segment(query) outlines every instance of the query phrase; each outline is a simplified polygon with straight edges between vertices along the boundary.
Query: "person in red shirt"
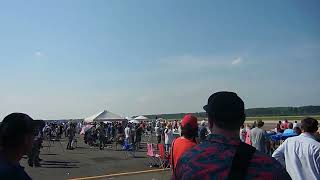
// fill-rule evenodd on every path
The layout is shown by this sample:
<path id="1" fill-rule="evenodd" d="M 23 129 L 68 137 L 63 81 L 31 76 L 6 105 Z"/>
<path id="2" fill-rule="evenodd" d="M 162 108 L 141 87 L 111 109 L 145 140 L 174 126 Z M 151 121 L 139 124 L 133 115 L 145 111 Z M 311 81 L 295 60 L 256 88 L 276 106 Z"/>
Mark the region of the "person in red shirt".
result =
<path id="1" fill-rule="evenodd" d="M 287 119 L 286 118 L 283 124 L 284 129 L 288 129 L 288 125 L 289 123 Z"/>
<path id="2" fill-rule="evenodd" d="M 197 137 L 198 131 L 198 127 L 197 118 L 191 114 L 188 114 L 184 116 L 184 117 L 181 121 L 181 137 L 180 137 L 176 139 L 172 142 L 171 159 L 171 166 L 174 172 L 174 169 L 180 157 L 187 151 L 193 147 L 197 145 L 195 138 Z"/>

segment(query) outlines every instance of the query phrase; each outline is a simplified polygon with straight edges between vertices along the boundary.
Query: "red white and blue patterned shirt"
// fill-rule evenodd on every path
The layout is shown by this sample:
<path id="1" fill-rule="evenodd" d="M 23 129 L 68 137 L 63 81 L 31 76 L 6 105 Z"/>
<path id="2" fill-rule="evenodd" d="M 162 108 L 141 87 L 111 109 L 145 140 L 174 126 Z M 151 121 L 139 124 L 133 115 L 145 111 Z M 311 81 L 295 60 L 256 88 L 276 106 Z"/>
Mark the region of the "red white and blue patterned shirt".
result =
<path id="1" fill-rule="evenodd" d="M 231 167 L 233 158 L 235 154 L 237 148 L 240 143 L 240 138 L 227 138 L 221 135 L 213 134 L 208 135 L 208 140 L 194 147 L 185 153 L 179 160 L 175 170 L 175 173 L 172 178 L 173 180 L 200 179 L 204 180 L 215 179 L 222 180 L 227 179 L 230 172 Z M 249 180 L 254 179 L 266 179 L 264 180 L 277 179 L 282 180 L 291 179 L 289 175 L 283 167 L 273 158 L 269 156 L 258 151 L 256 151 L 251 160 L 247 171 L 247 175 L 245 179 Z"/>

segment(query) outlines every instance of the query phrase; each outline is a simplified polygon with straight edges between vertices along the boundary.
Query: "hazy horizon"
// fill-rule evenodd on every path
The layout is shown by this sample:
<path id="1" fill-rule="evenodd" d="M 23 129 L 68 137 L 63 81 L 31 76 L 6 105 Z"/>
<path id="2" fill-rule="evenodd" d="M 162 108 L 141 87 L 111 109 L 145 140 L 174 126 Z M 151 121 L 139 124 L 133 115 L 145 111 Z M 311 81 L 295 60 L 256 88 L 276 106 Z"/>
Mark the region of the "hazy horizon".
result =
<path id="1" fill-rule="evenodd" d="M 305 1 L 296 0 L 242 1 L 213 1 L 209 0 L 199 1 L 152 1 L 142 0 L 138 3 L 131 1 L 89 1 L 85 0 L 73 1 L 58 0 L 54 1 L 31 0 L 27 2 L 21 1 L 10 1 L 2 2 L 0 9 L 1 26 L 0 31 L 0 119 L 12 112 L 25 112 L 35 119 L 84 118 L 106 109 L 123 116 L 184 112 L 200 112 L 208 97 L 214 92 L 224 90 L 236 92 L 244 101 L 246 108 L 265 107 L 320 105 L 320 10 L 320 1 L 315 0 Z"/>

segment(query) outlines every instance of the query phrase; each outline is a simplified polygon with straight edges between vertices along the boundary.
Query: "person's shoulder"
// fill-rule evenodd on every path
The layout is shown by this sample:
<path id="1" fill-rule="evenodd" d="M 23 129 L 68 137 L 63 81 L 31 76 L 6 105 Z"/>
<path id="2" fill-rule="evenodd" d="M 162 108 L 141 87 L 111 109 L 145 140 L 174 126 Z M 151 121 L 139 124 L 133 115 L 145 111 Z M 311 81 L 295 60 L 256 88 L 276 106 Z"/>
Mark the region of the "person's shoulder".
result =
<path id="1" fill-rule="evenodd" d="M 284 141 L 284 143 L 288 143 L 301 142 L 306 145 L 308 144 L 309 146 L 309 144 L 316 147 L 318 146 L 320 149 L 320 143 L 315 140 L 315 139 L 308 137 L 303 136 L 303 134 L 297 136 L 295 136 L 288 138 Z"/>
<path id="2" fill-rule="evenodd" d="M 251 166 L 252 167 L 256 169 L 256 172 L 260 172 L 260 174 L 266 175 L 268 174 L 274 178 L 270 178 L 272 179 L 291 179 L 289 174 L 288 174 L 286 170 L 277 160 L 270 156 L 258 151 L 256 151 L 255 155 L 251 162 L 252 163 Z"/>
<path id="3" fill-rule="evenodd" d="M 193 159 L 197 159 L 199 156 L 203 155 L 206 150 L 205 143 L 200 143 L 202 144 L 194 144 L 196 145 L 186 151 L 181 157 L 180 159 L 185 163 L 188 163 L 189 161 L 193 161 Z"/>
<path id="4" fill-rule="evenodd" d="M 250 165 L 252 166 L 259 169 L 267 171 L 282 171 L 283 167 L 282 166 L 277 160 L 270 156 L 259 151 L 256 151 L 251 161 L 252 164 Z"/>
<path id="5" fill-rule="evenodd" d="M 176 138 L 174 141 L 176 142 L 180 142 L 184 139 L 181 137 Z"/>
<path id="6" fill-rule="evenodd" d="M 175 139 L 175 144 L 181 144 L 181 146 L 187 145 L 188 146 L 193 145 L 194 146 L 198 145 L 196 143 L 191 140 L 181 137 Z"/>
<path id="7" fill-rule="evenodd" d="M 259 177 L 264 176 L 268 176 L 269 179 L 290 179 L 290 177 L 283 166 L 276 160 L 273 158 L 259 151 L 256 151 L 253 157 L 250 162 L 249 169 L 250 175 Z"/>
<path id="8" fill-rule="evenodd" d="M 319 143 L 316 139 L 312 138 L 308 137 L 310 138 L 304 137 L 300 137 L 299 139 L 309 146 L 315 151 L 319 152 L 320 150 L 320 141 Z"/>
<path id="9" fill-rule="evenodd" d="M 28 179 L 32 180 L 31 179 L 27 174 L 22 167 L 13 167 L 5 166 L 5 167 L 0 165 L 0 179 L 17 180 L 23 179 L 30 180 Z"/>
<path id="10" fill-rule="evenodd" d="M 251 162 L 251 167 L 256 169 L 255 173 L 256 172 L 258 172 L 261 176 L 261 174 L 266 175 L 270 175 L 270 178 L 273 179 L 291 179 L 285 168 L 280 164 L 277 160 L 270 156 L 258 151 L 257 150 Z"/>
<path id="11" fill-rule="evenodd" d="M 256 127 L 256 130 L 262 132 L 266 132 L 264 129 Z"/>

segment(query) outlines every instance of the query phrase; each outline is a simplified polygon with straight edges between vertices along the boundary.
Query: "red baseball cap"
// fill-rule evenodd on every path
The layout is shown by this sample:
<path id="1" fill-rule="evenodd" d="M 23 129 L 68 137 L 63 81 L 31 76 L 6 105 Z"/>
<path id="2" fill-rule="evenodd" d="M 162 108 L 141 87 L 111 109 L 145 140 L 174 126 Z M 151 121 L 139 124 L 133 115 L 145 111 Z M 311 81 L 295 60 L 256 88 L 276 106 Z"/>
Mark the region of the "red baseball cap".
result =
<path id="1" fill-rule="evenodd" d="M 196 117 L 191 114 L 186 114 L 188 115 L 185 115 L 181 121 L 181 127 L 185 127 L 188 123 L 190 125 L 192 129 L 196 129 L 198 127 L 197 118 L 198 117 Z"/>

